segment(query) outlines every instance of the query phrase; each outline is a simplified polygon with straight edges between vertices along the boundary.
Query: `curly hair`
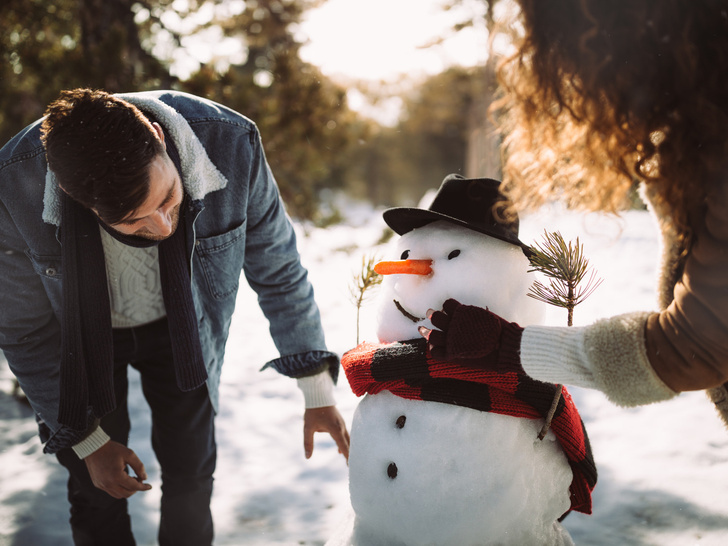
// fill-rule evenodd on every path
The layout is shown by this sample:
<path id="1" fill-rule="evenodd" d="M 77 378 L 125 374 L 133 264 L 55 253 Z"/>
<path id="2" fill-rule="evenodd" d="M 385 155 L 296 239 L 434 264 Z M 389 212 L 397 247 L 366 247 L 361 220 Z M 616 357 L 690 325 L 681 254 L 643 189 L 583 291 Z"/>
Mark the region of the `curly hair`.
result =
<path id="1" fill-rule="evenodd" d="M 728 116 L 728 3 L 724 0 L 519 0 L 523 30 L 516 53 L 499 64 L 499 79 L 505 95 L 497 106 L 504 131 L 504 190 L 521 208 L 528 209 L 558 197 L 575 208 L 615 212 L 624 206 L 635 182 L 651 185 L 681 237 L 688 239 L 700 220 L 707 191 L 720 175 L 726 176 Z"/>
<path id="2" fill-rule="evenodd" d="M 149 167 L 156 156 L 166 153 L 164 144 L 159 140 L 150 122 L 139 109 L 127 102 L 104 91 L 87 89 L 64 90 L 58 98 L 48 106 L 41 128 L 41 138 L 45 147 L 48 164 L 65 192 L 85 207 L 94 209 L 102 220 L 110 224 L 118 223 L 130 215 L 147 199 L 149 191 Z"/>

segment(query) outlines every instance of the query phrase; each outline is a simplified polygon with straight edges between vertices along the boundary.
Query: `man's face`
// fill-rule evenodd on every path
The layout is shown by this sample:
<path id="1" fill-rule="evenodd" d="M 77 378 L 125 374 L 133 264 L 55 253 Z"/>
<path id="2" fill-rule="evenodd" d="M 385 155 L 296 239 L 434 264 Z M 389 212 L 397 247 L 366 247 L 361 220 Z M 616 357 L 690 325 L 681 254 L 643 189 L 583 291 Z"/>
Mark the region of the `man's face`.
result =
<path id="1" fill-rule="evenodd" d="M 180 176 L 172 161 L 166 154 L 156 156 L 150 165 L 149 188 L 149 195 L 142 205 L 121 222 L 114 224 L 109 224 L 111 228 L 123 234 L 136 236 L 150 240 L 159 241 L 166 239 L 174 233 L 179 221 L 179 213 L 183 197 L 183 191 Z"/>

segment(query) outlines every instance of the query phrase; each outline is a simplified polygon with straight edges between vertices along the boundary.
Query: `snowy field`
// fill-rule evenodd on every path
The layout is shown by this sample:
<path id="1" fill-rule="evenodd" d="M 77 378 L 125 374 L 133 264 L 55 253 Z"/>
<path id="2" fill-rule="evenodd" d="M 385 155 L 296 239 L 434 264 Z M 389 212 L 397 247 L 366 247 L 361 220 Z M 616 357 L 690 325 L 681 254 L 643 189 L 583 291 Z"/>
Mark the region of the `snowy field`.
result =
<path id="1" fill-rule="evenodd" d="M 218 460 L 213 506 L 217 545 L 323 545 L 348 509 L 347 466 L 330 438 L 318 435 L 312 459 L 303 459 L 302 426 L 303 399 L 294 383 L 270 370 L 258 372 L 265 362 L 277 356 L 253 293 L 242 289 L 230 336 L 221 387 L 222 408 L 217 420 Z M 703 393 L 684 394 L 669 403 L 633 409 L 616 408 L 597 392 L 571 389 L 588 430 L 599 472 L 592 517 L 573 513 L 563 522 L 577 545 L 612 546 L 650 546 L 723 545 L 728 543 L 728 435 Z M 64 472 L 53 457 L 43 455 L 30 410 L 11 399 L 12 377 L 5 362 L 0 360 L 0 546 L 70 546 Z M 575 313 L 575 325 L 626 311 L 653 309 L 658 241 L 655 227 L 647 212 L 631 212 L 618 219 L 551 211 L 521 219 L 521 239 L 529 244 L 540 239 L 544 229 L 560 231 L 567 240 L 579 237 L 591 262 L 605 282 Z M 330 349 L 340 354 L 356 345 L 356 313 L 348 291 L 365 255 L 376 251 L 384 259 L 387 247 L 374 248 L 385 228 L 380 212 L 352 208 L 349 223 L 324 230 L 299 228 L 299 247 L 316 291 Z M 135 375 L 130 376 L 130 398 L 133 427 L 130 445 L 145 463 L 153 490 L 132 496 L 130 507 L 138 545 L 155 545 L 160 486 L 159 474 L 149 441 L 148 411 Z M 343 375 L 336 391 L 342 413 L 349 425 L 357 403 Z M 374 340 L 375 304 L 373 300 L 363 308 L 361 338 Z M 565 312 L 552 308 L 547 314 L 549 324 L 565 325 Z"/>

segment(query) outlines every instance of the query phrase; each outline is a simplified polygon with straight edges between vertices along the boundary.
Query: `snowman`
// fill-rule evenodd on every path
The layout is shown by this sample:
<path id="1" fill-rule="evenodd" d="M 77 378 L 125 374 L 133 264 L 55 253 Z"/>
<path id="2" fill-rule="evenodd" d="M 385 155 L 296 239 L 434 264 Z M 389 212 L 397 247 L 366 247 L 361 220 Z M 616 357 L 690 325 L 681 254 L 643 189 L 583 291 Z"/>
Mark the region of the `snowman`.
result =
<path id="1" fill-rule="evenodd" d="M 365 394 L 353 416 L 349 462 L 349 488 L 352 511 L 326 546 L 527 545 L 572 545 L 572 540 L 558 520 L 572 509 L 591 513 L 591 491 L 597 478 L 588 441 L 570 396 L 565 390 L 550 431 L 542 441 L 537 438 L 556 387 L 521 376 L 480 371 L 431 358 L 418 327 L 433 328 L 426 315 L 449 299 L 485 308 L 522 326 L 542 321 L 542 305 L 526 295 L 533 280 L 527 256 L 528 248 L 518 238 L 518 221 L 504 223 L 494 216 L 493 205 L 503 199 L 495 179 L 465 179 L 453 174 L 445 179 L 429 209 L 397 208 L 384 211 L 384 220 L 398 235 L 395 260 L 378 263 L 375 269 L 384 276 L 377 330 L 378 343 L 364 343 L 345 354 L 341 362 L 356 395 Z"/>

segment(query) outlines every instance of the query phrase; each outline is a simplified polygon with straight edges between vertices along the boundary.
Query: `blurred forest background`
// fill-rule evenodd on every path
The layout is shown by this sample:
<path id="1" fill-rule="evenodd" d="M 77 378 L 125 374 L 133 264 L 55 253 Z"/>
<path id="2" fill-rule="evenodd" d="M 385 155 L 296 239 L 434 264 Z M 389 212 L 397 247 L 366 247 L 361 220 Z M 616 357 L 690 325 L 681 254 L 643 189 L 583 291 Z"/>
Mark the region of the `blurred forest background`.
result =
<path id="1" fill-rule="evenodd" d="M 46 105 L 64 88 L 91 87 L 117 92 L 171 88 L 191 93 L 222 103 L 253 119 L 260 128 L 269 161 L 291 216 L 323 226 L 340 219 L 331 197 L 337 190 L 382 206 L 415 204 L 426 190 L 437 186 L 445 175 L 456 172 L 469 176 L 500 176 L 498 146 L 485 113 L 495 90 L 492 54 L 485 66 L 465 68 L 455 67 L 428 78 L 382 85 L 360 82 L 338 83 L 324 76 L 318 68 L 302 60 L 295 30 L 305 13 L 327 0 L 3 0 L 0 10 L 0 143 L 42 115 Z M 216 54 L 182 79 L 171 68 L 179 53 L 206 35 L 220 42 L 239 40 L 246 55 Z M 402 106 L 398 122 L 386 126 L 349 108 L 346 94 L 353 85 L 373 103 L 395 93 L 401 94 Z M 493 28 L 493 10 L 496 0 L 473 0 L 481 3 L 488 30 Z M 474 23 L 464 20 L 452 29 L 453 33 Z M 443 10 L 452 8 L 456 0 L 443 0 Z"/>

